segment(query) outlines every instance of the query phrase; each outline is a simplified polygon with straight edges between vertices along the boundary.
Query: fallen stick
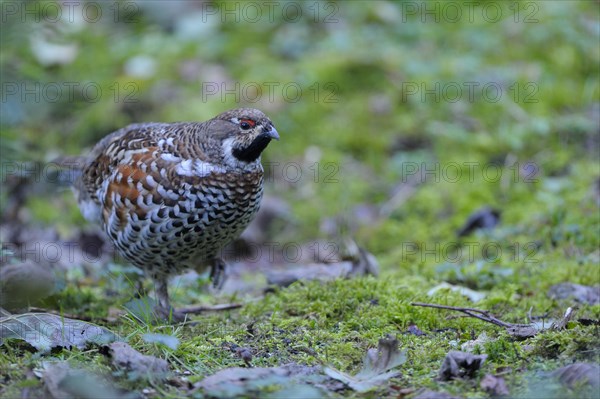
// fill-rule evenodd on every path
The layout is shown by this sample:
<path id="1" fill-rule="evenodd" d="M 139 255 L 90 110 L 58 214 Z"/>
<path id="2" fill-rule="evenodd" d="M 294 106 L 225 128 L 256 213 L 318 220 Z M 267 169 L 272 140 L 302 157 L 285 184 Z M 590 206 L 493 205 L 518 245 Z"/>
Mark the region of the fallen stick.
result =
<path id="1" fill-rule="evenodd" d="M 470 316 L 505 328 L 529 326 L 528 324 L 514 324 L 505 322 L 491 315 L 489 312 L 474 308 L 459 307 L 426 303 L 414 302 L 410 305 L 415 306 L 427 307 L 457 311 L 464 313 Z"/>
<path id="2" fill-rule="evenodd" d="M 211 306 L 204 305 L 200 305 L 183 308 L 177 309 L 178 312 L 186 314 L 198 314 L 209 311 L 222 311 L 235 309 L 240 308 L 244 305 L 233 302 L 232 304 L 222 304 Z"/>

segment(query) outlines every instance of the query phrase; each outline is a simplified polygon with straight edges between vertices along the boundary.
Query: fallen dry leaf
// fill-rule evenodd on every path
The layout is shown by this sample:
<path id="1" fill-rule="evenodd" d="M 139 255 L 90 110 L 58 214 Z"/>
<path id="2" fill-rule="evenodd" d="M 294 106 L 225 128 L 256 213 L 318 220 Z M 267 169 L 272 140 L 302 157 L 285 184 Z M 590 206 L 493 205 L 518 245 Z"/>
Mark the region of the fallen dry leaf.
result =
<path id="1" fill-rule="evenodd" d="M 446 282 L 443 282 L 430 289 L 427 293 L 428 296 L 434 296 L 438 291 L 447 289 L 453 292 L 456 292 L 468 298 L 473 302 L 477 302 L 485 298 L 487 294 L 480 292 L 476 291 L 466 287 L 455 285 L 450 284 Z"/>
<path id="2" fill-rule="evenodd" d="M 560 283 L 550 287 L 548 294 L 549 297 L 555 299 L 565 299 L 572 298 L 578 302 L 593 305 L 600 304 L 600 286 L 587 286 L 571 283 Z"/>
<path id="3" fill-rule="evenodd" d="M 408 326 L 406 333 L 417 336 L 423 336 L 428 335 L 422 331 L 422 329 L 421 331 L 417 325 L 412 324 Z"/>
<path id="4" fill-rule="evenodd" d="M 484 391 L 493 396 L 505 396 L 509 395 L 509 391 L 506 385 L 505 381 L 502 377 L 498 377 L 490 374 L 486 374 L 480 383 L 480 386 Z"/>
<path id="5" fill-rule="evenodd" d="M 0 344 L 6 339 L 18 339 L 26 341 L 37 349 L 44 352 L 56 347 L 70 348 L 75 347 L 83 350 L 89 343 L 104 344 L 117 340 L 117 336 L 108 330 L 93 324 L 46 313 L 24 313 L 26 314 L 14 315 L 0 318 Z"/>
<path id="6" fill-rule="evenodd" d="M 354 376 L 349 375 L 332 368 L 325 368 L 324 371 L 330 377 L 343 382 L 357 392 L 365 392 L 386 382 L 390 379 L 399 375 L 401 371 L 389 371 L 392 369 L 406 362 L 406 351 L 399 351 L 398 344 L 398 340 L 394 337 L 388 336 L 379 340 L 379 344 L 377 349 L 369 349 L 365 357 L 362 370 Z"/>
<path id="7" fill-rule="evenodd" d="M 357 252 L 354 254 L 352 256 L 353 267 L 350 273 L 351 276 L 359 276 L 366 275 L 379 276 L 379 265 L 377 260 L 375 256 L 363 248 L 357 246 Z"/>
<path id="8" fill-rule="evenodd" d="M 575 313 L 575 309 L 571 307 L 569 307 L 565 312 L 562 318 L 558 320 L 553 322 L 550 327 L 550 329 L 556 330 L 560 330 L 565 329 L 573 317 Z"/>
<path id="9" fill-rule="evenodd" d="M 319 281 L 329 281 L 349 276 L 352 269 L 352 262 L 347 261 L 333 264 L 309 264 L 293 267 L 280 271 L 270 271 L 266 273 L 267 277 L 267 282 L 272 285 L 286 287 L 299 280 L 304 281 L 318 280 Z"/>
<path id="10" fill-rule="evenodd" d="M 467 377 L 470 378 L 481 368 L 487 357 L 487 355 L 474 355 L 469 353 L 457 351 L 450 351 L 446 356 L 439 372 L 439 379 L 445 381 L 457 378 Z"/>
<path id="11" fill-rule="evenodd" d="M 316 376 L 320 371 L 320 367 L 317 366 L 313 367 L 303 366 L 291 363 L 279 367 L 263 368 L 243 368 L 237 367 L 225 369 L 205 378 L 193 385 L 196 390 L 200 389 L 210 393 L 210 397 L 229 398 L 241 395 L 248 395 L 252 393 L 256 394 L 263 388 L 268 386 L 279 385 L 287 387 L 294 384 L 296 387 L 307 386 L 304 381 Z M 315 389 L 311 386 L 308 387 Z"/>
<path id="12" fill-rule="evenodd" d="M 598 364 L 588 363 L 575 363 L 561 368 L 553 372 L 552 375 L 557 378 L 562 383 L 570 388 L 583 384 L 587 384 L 595 388 L 600 388 L 600 367 Z"/>
<path id="13" fill-rule="evenodd" d="M 511 325 L 506 328 L 507 333 L 513 338 L 521 340 L 532 337 L 543 331 L 550 329 L 555 330 L 560 330 L 566 328 L 567 324 L 573 317 L 575 313 L 574 308 L 568 307 L 561 319 L 551 319 L 553 318 L 534 320 L 529 324 L 525 325 Z"/>
<path id="14" fill-rule="evenodd" d="M 379 272 L 379 268 L 377 260 L 372 254 L 356 245 L 353 240 L 346 240 L 345 244 L 347 255 L 343 257 L 343 260 L 335 263 L 317 263 L 303 264 L 280 271 L 266 271 L 267 279 L 269 284 L 281 286 L 288 286 L 294 282 L 299 280 L 306 281 L 312 280 L 325 281 L 329 281 L 341 278 L 349 278 L 354 276 L 371 275 L 377 276 Z"/>
<path id="15" fill-rule="evenodd" d="M 235 354 L 244 361 L 247 366 L 250 367 L 250 361 L 251 363 L 253 357 L 252 352 L 249 348 L 243 347 L 237 347 L 234 351 Z"/>
<path id="16" fill-rule="evenodd" d="M 114 367 L 125 370 L 131 379 L 144 378 L 161 379 L 165 378 L 169 370 L 168 364 L 165 360 L 154 357 L 141 354 L 125 342 L 115 342 L 109 345 L 109 353 L 112 359 L 112 363 Z"/>
<path id="17" fill-rule="evenodd" d="M 457 236 L 460 237 L 466 236 L 479 229 L 490 230 L 496 226 L 499 222 L 500 218 L 500 211 L 493 209 L 489 207 L 484 207 L 469 215 L 469 216 L 464 224 L 457 232 Z"/>
<path id="18" fill-rule="evenodd" d="M 540 332 L 540 327 L 533 325 L 513 325 L 515 326 L 510 326 L 506 328 L 506 332 L 512 337 L 518 340 L 523 340 L 532 337 L 536 335 Z"/>
<path id="19" fill-rule="evenodd" d="M 42 379 L 49 398 L 60 399 L 82 398 L 91 399 L 109 398 L 120 399 L 137 399 L 142 397 L 139 393 L 133 392 L 127 392 L 115 389 L 110 382 L 102 381 L 100 377 L 79 369 L 72 369 L 67 362 L 59 362 L 55 363 L 45 362 L 42 375 Z"/>

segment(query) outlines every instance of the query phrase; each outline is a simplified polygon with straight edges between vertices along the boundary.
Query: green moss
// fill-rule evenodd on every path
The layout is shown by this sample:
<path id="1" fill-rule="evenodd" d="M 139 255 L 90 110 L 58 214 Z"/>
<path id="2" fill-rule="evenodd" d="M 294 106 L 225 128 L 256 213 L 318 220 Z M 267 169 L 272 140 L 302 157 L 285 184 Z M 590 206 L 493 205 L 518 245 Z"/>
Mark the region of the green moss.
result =
<path id="1" fill-rule="evenodd" d="M 539 335 L 532 339 L 532 343 L 534 347 L 533 353 L 544 358 L 566 360 L 593 361 L 597 360 L 597 355 L 595 351 L 599 342 L 597 327 L 587 327 L 577 326 L 566 331 L 568 332 L 554 331 L 549 331 Z"/>
<path id="2" fill-rule="evenodd" d="M 488 361 L 496 365 L 496 367 L 515 367 L 518 363 L 525 360 L 522 356 L 519 344 L 515 342 L 507 336 L 502 336 L 484 344 L 484 353 L 488 355 L 487 361 Z"/>
<path id="3" fill-rule="evenodd" d="M 514 3 L 498 3 L 505 18 L 493 24 L 476 7 L 473 20 L 423 22 L 418 15 L 402 13 L 403 6 L 384 2 L 335 3 L 337 23 L 313 21 L 311 3 L 302 4 L 304 17 L 292 24 L 278 12 L 270 23 L 233 23 L 206 27 L 211 40 L 185 40 L 176 20 L 155 21 L 150 9 L 136 15 L 139 23 L 91 23 L 75 32 L 57 30 L 55 40 L 77 44 L 78 54 L 73 62 L 51 67 L 41 66 L 31 49 L 29 33 L 38 29 L 8 15 L 1 37 L 3 82 L 94 82 L 104 94 L 92 102 L 80 89 L 58 101 L 7 101 L 0 133 L 0 152 L 3 162 L 48 161 L 56 154 L 79 154 L 108 133 L 134 121 L 204 120 L 233 106 L 254 106 L 267 111 L 283 137 L 266 151 L 262 162 L 280 165 L 265 192 L 288 201 L 290 213 L 268 236 L 282 242 L 303 242 L 320 238 L 337 242 L 347 235 L 375 255 L 381 265 L 381 276 L 322 283 L 298 283 L 247 303 L 241 310 L 199 316 L 196 326 L 150 326 L 124 315 L 108 326 L 142 352 L 166 358 L 173 368 L 191 372 L 192 383 L 223 368 L 246 365 L 234 348 L 247 347 L 252 353 L 251 366 L 275 366 L 287 362 L 329 365 L 350 373 L 360 369 L 365 351 L 386 334 L 396 334 L 409 355 L 396 386 L 442 390 L 461 396 L 484 397 L 477 379 L 439 384 L 434 379 L 447 352 L 485 334 L 492 339 L 476 349 L 489 357 L 482 373 L 503 373 L 513 395 L 532 396 L 537 381 L 522 371 L 552 370 L 575 360 L 598 362 L 597 326 L 583 326 L 574 320 L 566 331 L 547 331 L 527 341 L 513 341 L 498 327 L 447 311 L 410 306 L 415 301 L 481 308 L 508 322 L 526 323 L 529 315 L 559 319 L 567 307 L 576 305 L 576 319 L 600 319 L 600 306 L 550 298 L 547 291 L 556 283 L 600 284 L 597 182 L 600 171 L 598 160 L 597 100 L 600 93 L 597 7 L 593 2 L 521 2 L 517 16 Z M 138 293 L 137 273 L 111 264 L 108 270 L 74 264 L 57 293 L 45 301 L 48 308 L 95 318 L 105 317 Z M 43 180 L 35 184 L 15 213 L 25 225 L 55 227 L 61 238 L 72 239 L 84 222 L 70 193 Z M 0 350 L 0 369 L 7 371 L 0 390 L 4 397 L 18 397 L 24 388 L 40 389 L 39 381 L 23 376 L 49 357 L 35 355 L 12 341 Z M 264 85 L 260 101 L 203 95 L 202 84 L 222 81 L 248 83 L 279 82 L 271 100 Z M 497 102 L 487 100 L 479 89 L 470 100 L 465 90 L 460 101 L 407 91 L 415 83 L 420 90 L 474 81 L 499 85 L 504 96 Z M 460 238 L 455 234 L 470 214 L 486 205 L 502 210 L 499 226 Z M 93 347 L 87 351 L 62 351 L 54 356 L 87 364 L 99 371 L 110 373 L 108 361 Z M 176 303 L 237 301 L 240 297 L 214 298 L 197 285 L 171 290 Z M 154 58 L 157 73 L 144 79 L 127 75 L 126 62 L 139 54 Z M 9 168 L 1 169 L 0 207 L 4 218 L 16 189 Z M 176 351 L 141 340 L 143 332 L 171 333 L 182 342 Z M 426 294 L 442 281 L 470 288 L 485 296 L 477 304 L 448 289 Z M 302 177 L 297 183 L 282 175 L 282 167 L 291 161 L 302 167 Z M 294 103 L 280 91 L 288 81 L 302 86 L 302 97 Z M 160 396 L 185 396 L 177 387 L 155 384 Z M 136 390 L 146 386 L 115 374 L 118 384 Z M 581 392 L 558 388 L 547 395 L 576 397 Z M 374 215 L 361 219 L 360 204 L 374 207 Z M 360 397 L 398 395 L 384 388 Z M 426 333 L 421 337 L 406 332 L 412 323 Z M 537 23 L 523 21 L 533 9 Z M 415 166 L 429 171 L 420 179 Z"/>

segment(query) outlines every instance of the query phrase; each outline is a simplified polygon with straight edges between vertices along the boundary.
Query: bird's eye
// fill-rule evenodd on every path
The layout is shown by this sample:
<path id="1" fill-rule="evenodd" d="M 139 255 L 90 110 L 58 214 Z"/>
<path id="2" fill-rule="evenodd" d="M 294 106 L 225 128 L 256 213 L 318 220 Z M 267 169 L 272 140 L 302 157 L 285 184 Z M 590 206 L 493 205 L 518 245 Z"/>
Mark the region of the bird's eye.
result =
<path id="1" fill-rule="evenodd" d="M 242 119 L 240 122 L 240 126 L 242 130 L 248 130 L 255 126 L 256 123 L 253 120 L 249 119 Z"/>

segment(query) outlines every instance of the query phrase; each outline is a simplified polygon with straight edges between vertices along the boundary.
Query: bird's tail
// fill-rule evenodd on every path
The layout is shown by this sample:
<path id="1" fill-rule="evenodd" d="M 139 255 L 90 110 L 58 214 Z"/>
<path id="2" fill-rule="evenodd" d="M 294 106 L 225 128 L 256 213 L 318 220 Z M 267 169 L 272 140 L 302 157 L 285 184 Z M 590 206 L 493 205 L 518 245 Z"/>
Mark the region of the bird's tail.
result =
<path id="1" fill-rule="evenodd" d="M 76 181 L 81 177 L 84 166 L 87 158 L 79 156 L 61 156 L 52 161 L 56 168 L 57 177 L 56 181 L 62 185 L 75 185 Z"/>
<path id="2" fill-rule="evenodd" d="M 81 211 L 84 218 L 90 221 L 97 222 L 101 221 L 101 207 L 99 202 L 89 190 L 86 186 L 83 177 L 83 171 L 88 162 L 88 158 L 79 156 L 62 156 L 53 161 L 57 167 L 58 175 L 57 179 L 62 184 L 70 186 L 72 190 L 75 194 Z"/>

